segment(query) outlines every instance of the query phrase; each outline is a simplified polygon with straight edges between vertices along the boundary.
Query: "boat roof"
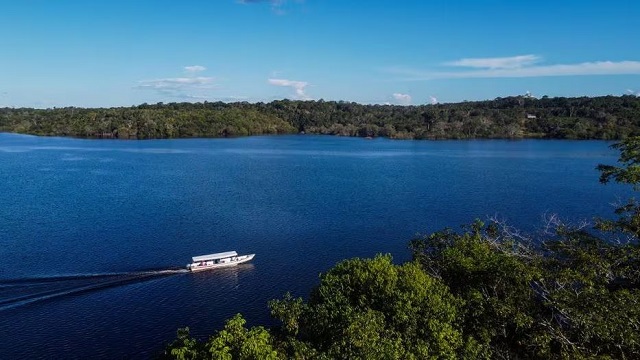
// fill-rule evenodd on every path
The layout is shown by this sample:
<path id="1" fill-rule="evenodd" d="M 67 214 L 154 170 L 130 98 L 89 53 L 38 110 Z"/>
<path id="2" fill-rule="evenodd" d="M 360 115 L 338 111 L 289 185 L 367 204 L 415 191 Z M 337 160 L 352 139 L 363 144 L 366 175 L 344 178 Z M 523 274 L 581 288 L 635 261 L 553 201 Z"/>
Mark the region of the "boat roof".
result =
<path id="1" fill-rule="evenodd" d="M 238 256 L 237 252 L 235 251 L 230 251 L 228 252 L 217 253 L 206 255 L 204 255 L 192 257 L 192 261 L 195 262 L 224 258 Z"/>

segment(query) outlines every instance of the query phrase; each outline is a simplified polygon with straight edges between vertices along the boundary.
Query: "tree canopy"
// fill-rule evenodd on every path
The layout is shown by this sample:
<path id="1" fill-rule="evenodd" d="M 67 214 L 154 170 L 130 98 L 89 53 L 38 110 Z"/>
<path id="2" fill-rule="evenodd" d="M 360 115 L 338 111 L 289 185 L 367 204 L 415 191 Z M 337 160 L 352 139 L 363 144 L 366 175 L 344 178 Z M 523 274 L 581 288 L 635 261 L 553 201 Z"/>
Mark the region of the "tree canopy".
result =
<path id="1" fill-rule="evenodd" d="M 618 97 L 543 98 L 539 99 L 523 96 L 509 97 L 483 101 L 413 106 L 385 105 L 368 105 L 339 101 L 302 101 L 280 100 L 267 103 L 225 103 L 221 102 L 150 104 L 128 107 L 106 108 L 83 108 L 71 107 L 47 109 L 15 108 L 0 108 L 0 130 L 28 134 L 104 138 L 137 139 L 204 137 L 222 137 L 303 132 L 313 134 L 371 137 L 379 136 L 400 139 L 535 138 L 578 139 L 622 139 L 633 136 L 640 136 L 640 97 L 627 95 Z"/>

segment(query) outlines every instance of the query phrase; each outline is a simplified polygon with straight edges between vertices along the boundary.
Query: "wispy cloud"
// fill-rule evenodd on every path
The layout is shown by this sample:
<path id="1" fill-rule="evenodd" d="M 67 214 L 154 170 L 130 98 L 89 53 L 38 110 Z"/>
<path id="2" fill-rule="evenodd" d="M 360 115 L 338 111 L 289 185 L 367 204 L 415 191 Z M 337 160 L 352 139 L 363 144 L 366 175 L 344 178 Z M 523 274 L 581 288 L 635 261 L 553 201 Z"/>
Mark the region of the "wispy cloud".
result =
<path id="1" fill-rule="evenodd" d="M 184 69 L 187 73 L 194 73 L 201 72 L 206 70 L 206 67 L 199 65 L 193 65 L 191 66 L 185 66 Z"/>
<path id="2" fill-rule="evenodd" d="M 247 96 L 227 96 L 225 97 L 217 98 L 216 100 L 227 102 L 236 102 L 247 101 L 251 99 Z"/>
<path id="3" fill-rule="evenodd" d="M 134 88 L 145 90 L 151 90 L 156 92 L 161 95 L 185 99 L 205 99 L 209 97 L 206 93 L 216 87 L 214 77 L 204 76 L 194 76 L 195 73 L 206 70 L 204 66 L 195 65 L 193 66 L 185 66 L 184 70 L 190 74 L 190 76 L 180 77 L 172 77 L 138 81 L 138 83 Z"/>
<path id="4" fill-rule="evenodd" d="M 277 14 L 282 15 L 286 13 L 284 8 L 287 3 L 299 3 L 299 4 L 304 2 L 304 0 L 295 0 L 291 1 L 283 0 L 237 0 L 238 3 L 243 4 L 258 4 L 262 3 L 270 5 L 272 10 Z"/>
<path id="5" fill-rule="evenodd" d="M 286 1 L 284 0 L 239 0 L 236 2 L 243 4 L 262 3 L 269 3 L 275 6 L 283 5 L 282 4 Z"/>
<path id="6" fill-rule="evenodd" d="M 627 89 L 626 91 L 628 95 L 632 95 L 640 97 L 640 92 L 635 92 L 635 91 L 631 89 Z"/>
<path id="7" fill-rule="evenodd" d="M 507 57 L 485 58 L 467 58 L 445 63 L 445 65 L 463 67 L 497 69 L 513 69 L 520 68 L 531 65 L 541 60 L 540 56 L 532 55 L 518 55 L 520 56 Z"/>
<path id="8" fill-rule="evenodd" d="M 467 58 L 445 63 L 444 65 L 450 67 L 464 67 L 469 69 L 455 71 L 443 69 L 435 70 L 424 70 L 405 68 L 388 68 L 387 72 L 402 76 L 404 80 L 458 79 L 467 78 L 513 78 L 536 77 L 572 76 L 640 74 L 640 61 L 602 61 L 565 64 L 537 64 L 543 61 L 541 57 L 534 55 L 523 55 L 514 57 L 496 58 Z"/>
<path id="9" fill-rule="evenodd" d="M 174 89 L 199 88 L 210 88 L 213 83 L 214 79 L 213 77 L 178 77 L 176 78 L 167 78 L 139 81 L 137 88 L 162 90 L 163 89 L 171 90 Z"/>
<path id="10" fill-rule="evenodd" d="M 303 100 L 311 100 L 311 97 L 308 96 L 305 91 L 306 88 L 309 84 L 303 81 L 298 81 L 283 79 L 276 79 L 270 78 L 268 80 L 269 84 L 276 86 L 289 87 L 295 90 L 295 95 L 296 99 Z"/>
<path id="11" fill-rule="evenodd" d="M 395 93 L 393 93 L 392 96 L 395 100 L 398 103 L 402 105 L 407 105 L 411 104 L 412 98 L 409 94 Z"/>
<path id="12" fill-rule="evenodd" d="M 438 104 L 439 102 L 437 98 L 433 96 L 430 96 L 430 101 L 432 105 Z"/>

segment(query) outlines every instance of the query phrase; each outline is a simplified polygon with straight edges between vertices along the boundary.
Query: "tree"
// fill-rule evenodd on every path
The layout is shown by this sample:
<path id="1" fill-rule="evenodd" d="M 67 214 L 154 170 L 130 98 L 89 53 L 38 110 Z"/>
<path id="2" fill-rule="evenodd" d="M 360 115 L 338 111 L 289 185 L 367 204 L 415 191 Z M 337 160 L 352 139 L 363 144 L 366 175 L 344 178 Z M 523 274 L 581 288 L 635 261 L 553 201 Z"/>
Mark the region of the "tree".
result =
<path id="1" fill-rule="evenodd" d="M 472 339 L 465 339 L 457 327 L 457 312 L 461 302 L 456 299 L 441 282 L 425 273 L 417 263 L 394 265 L 389 255 L 379 255 L 372 259 L 357 259 L 345 260 L 321 276 L 320 285 L 314 289 L 307 304 L 287 296 L 282 300 L 271 302 L 272 313 L 282 322 L 282 330 L 291 338 L 305 343 L 332 358 L 343 359 L 453 358 L 468 356 L 474 358 L 480 354 L 480 349 Z"/>
<path id="2" fill-rule="evenodd" d="M 147 105 L 123 108 L 98 108 L 20 109 L 0 108 L 0 130 L 33 134 L 90 137 L 112 136 L 138 139 L 184 137 L 214 137 L 293 133 L 300 132 L 349 136 L 385 136 L 402 139 L 465 138 L 518 138 L 522 137 L 616 139 L 640 135 L 640 97 L 553 98 L 531 99 L 516 96 L 485 101 L 413 106 L 387 106 L 328 101 L 295 101 L 285 100 L 268 103 L 176 103 Z M 536 114 L 536 119 L 524 121 L 524 114 Z"/>
<path id="3" fill-rule="evenodd" d="M 607 184 L 612 180 L 618 183 L 631 185 L 634 191 L 640 190 L 640 137 L 631 137 L 622 141 L 611 146 L 611 147 L 620 151 L 620 155 L 618 160 L 619 166 L 601 164 L 597 166 L 597 170 L 601 172 L 600 179 L 600 183 Z M 625 204 L 617 208 L 615 211 L 620 217 L 614 221 L 600 220 L 599 227 L 604 230 L 611 231 L 620 231 L 631 235 L 637 240 L 640 236 L 640 205 L 633 197 Z"/>
<path id="4" fill-rule="evenodd" d="M 208 353 L 207 358 L 223 360 L 238 359 L 242 360 L 259 359 L 270 360 L 285 359 L 286 357 L 275 349 L 273 345 L 273 340 L 269 331 L 262 327 L 252 327 L 250 330 L 244 327 L 246 321 L 239 313 L 232 318 L 228 320 L 223 330 L 222 330 L 208 340 L 204 346 Z"/>
<path id="5" fill-rule="evenodd" d="M 485 226 L 480 220 L 465 228 L 460 234 L 448 229 L 412 240 L 411 245 L 415 259 L 420 262 L 430 275 L 441 279 L 448 286 L 452 293 L 463 300 L 465 304 L 461 317 L 463 332 L 472 336 L 487 348 L 491 348 L 494 356 L 498 354 L 519 353 L 530 340 L 530 333 L 535 325 L 536 308 L 531 283 L 540 278 L 540 272 L 536 265 L 538 259 L 531 249 L 507 234 L 498 234 L 496 223 Z"/>
<path id="6" fill-rule="evenodd" d="M 177 339 L 170 343 L 165 350 L 162 358 L 184 360 L 207 359 L 229 360 L 234 359 L 248 360 L 253 359 L 262 359 L 269 360 L 286 359 L 283 353 L 279 352 L 274 346 L 272 337 L 268 330 L 262 327 L 253 327 L 249 329 L 244 327 L 246 320 L 239 313 L 226 322 L 224 329 L 211 336 L 207 342 L 199 342 L 189 336 L 189 328 L 179 329 L 177 335 Z"/>
<path id="7" fill-rule="evenodd" d="M 200 345 L 196 339 L 192 338 L 188 327 L 177 329 L 177 338 L 168 345 L 166 349 L 163 357 L 168 359 L 187 360 L 193 360 L 203 358 L 203 352 Z"/>

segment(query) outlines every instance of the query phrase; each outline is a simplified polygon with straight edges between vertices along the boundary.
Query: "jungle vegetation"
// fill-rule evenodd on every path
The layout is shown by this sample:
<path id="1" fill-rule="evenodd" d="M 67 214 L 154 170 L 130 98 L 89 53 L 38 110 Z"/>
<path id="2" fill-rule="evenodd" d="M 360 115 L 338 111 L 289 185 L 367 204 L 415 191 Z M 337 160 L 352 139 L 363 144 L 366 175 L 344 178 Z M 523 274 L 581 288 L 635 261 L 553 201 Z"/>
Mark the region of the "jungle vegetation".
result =
<path id="1" fill-rule="evenodd" d="M 71 107 L 47 109 L 19 108 L 0 108 L 0 131 L 49 136 L 68 136 L 94 138 L 142 139 L 205 137 L 229 137 L 268 134 L 287 134 L 298 133 L 369 137 L 385 137 L 399 139 L 545 138 L 562 139 L 598 139 L 611 140 L 640 135 L 640 96 L 619 96 L 567 98 L 562 97 L 537 99 L 525 96 L 498 98 L 494 100 L 415 106 L 381 105 L 365 105 L 351 102 L 278 100 L 269 103 L 223 102 L 148 104 L 129 107 L 105 108 L 83 108 Z"/>
<path id="2" fill-rule="evenodd" d="M 280 324 L 270 329 L 259 326 L 247 328 L 245 319 L 239 314 L 228 320 L 224 328 L 205 339 L 192 338 L 187 328 L 178 330 L 177 338 L 166 347 L 163 357 L 174 359 L 634 359 L 640 358 L 640 205 L 633 198 L 616 210 L 617 216 L 612 220 L 596 219 L 593 225 L 569 226 L 551 216 L 538 235 L 527 236 L 503 223 L 491 220 L 486 224 L 478 220 L 457 230 L 447 229 L 410 240 L 413 261 L 395 265 L 389 255 L 344 260 L 320 276 L 319 283 L 305 300 L 288 294 L 269 303 L 271 314 Z M 598 165 L 602 184 L 612 181 L 632 186 L 635 191 L 640 190 L 640 137 L 633 137 L 614 145 L 621 153 L 618 165 Z"/>

